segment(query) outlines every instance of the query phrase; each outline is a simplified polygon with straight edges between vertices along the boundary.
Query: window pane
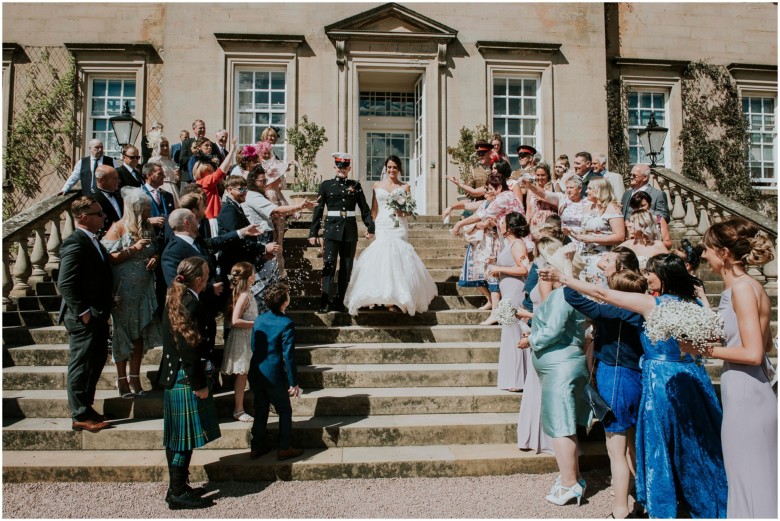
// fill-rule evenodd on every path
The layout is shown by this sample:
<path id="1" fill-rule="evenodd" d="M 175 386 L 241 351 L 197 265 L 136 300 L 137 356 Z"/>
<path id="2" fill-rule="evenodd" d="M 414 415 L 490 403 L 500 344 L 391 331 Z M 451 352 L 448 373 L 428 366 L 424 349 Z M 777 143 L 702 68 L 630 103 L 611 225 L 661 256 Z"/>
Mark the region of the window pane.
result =
<path id="1" fill-rule="evenodd" d="M 92 103 L 92 112 L 93 116 L 99 116 L 104 114 L 105 110 L 105 99 L 93 98 Z"/>
<path id="2" fill-rule="evenodd" d="M 108 121 L 105 119 L 98 119 L 94 121 L 94 130 L 99 131 L 106 131 L 108 126 Z"/>
<path id="3" fill-rule="evenodd" d="M 269 106 L 269 91 L 263 91 L 261 92 L 255 92 L 254 97 L 254 108 L 257 110 L 268 110 Z"/>
<path id="4" fill-rule="evenodd" d="M 637 93 L 629 93 L 628 98 L 628 104 L 629 108 L 638 108 L 638 105 L 639 97 Z"/>
<path id="5" fill-rule="evenodd" d="M 523 97 L 536 97 L 536 82 L 533 80 L 523 80 Z"/>
<path id="6" fill-rule="evenodd" d="M 506 124 L 507 120 L 504 118 L 494 118 L 494 123 L 493 127 L 495 131 L 504 134 L 507 132 L 506 128 Z"/>
<path id="7" fill-rule="evenodd" d="M 239 141 L 245 144 L 254 143 L 253 127 L 251 126 L 239 126 Z"/>
<path id="8" fill-rule="evenodd" d="M 494 101 L 494 114 L 505 115 L 506 113 L 506 98 L 494 98 L 493 103 Z"/>
<path id="9" fill-rule="evenodd" d="M 283 125 L 285 122 L 285 114 L 283 113 L 272 113 L 271 116 L 271 124 L 276 125 Z"/>
<path id="10" fill-rule="evenodd" d="M 533 136 L 536 134 L 535 131 L 536 121 L 531 119 L 524 119 L 523 122 L 523 136 Z"/>
<path id="11" fill-rule="evenodd" d="M 519 79 L 509 79 L 508 82 L 509 86 L 508 93 L 511 96 L 521 96 L 522 90 L 522 85 L 523 81 Z"/>
<path id="12" fill-rule="evenodd" d="M 280 92 L 271 92 L 271 100 L 272 106 L 276 109 L 284 108 L 285 100 L 285 95 L 284 91 Z"/>
<path id="13" fill-rule="evenodd" d="M 774 102 L 774 98 L 763 98 L 763 112 L 766 113 L 773 113 L 774 111 L 774 107 L 775 103 Z"/>
<path id="14" fill-rule="evenodd" d="M 260 112 L 255 114 L 255 123 L 259 125 L 263 125 L 267 126 L 269 122 L 269 114 L 266 112 Z"/>
<path id="15" fill-rule="evenodd" d="M 251 125 L 254 118 L 253 118 L 252 114 L 244 113 L 240 113 L 239 116 L 239 125 Z M 246 143 L 245 141 L 241 141 L 241 142 Z"/>
<path id="16" fill-rule="evenodd" d="M 117 96 L 117 97 L 121 96 L 122 92 L 121 93 L 122 81 L 120 80 L 108 80 L 108 95 L 111 96 Z"/>
<path id="17" fill-rule="evenodd" d="M 521 132 L 521 120 L 517 119 L 510 119 L 508 127 L 507 132 L 512 135 L 519 135 Z"/>
<path id="18" fill-rule="evenodd" d="M 506 81 L 502 79 L 494 79 L 493 88 L 493 96 L 506 96 Z"/>
<path id="19" fill-rule="evenodd" d="M 248 90 L 252 88 L 253 80 L 253 72 L 239 72 L 239 78 L 238 82 L 239 86 L 239 90 Z"/>
<path id="20" fill-rule="evenodd" d="M 271 75 L 271 89 L 276 90 L 285 90 L 285 73 L 281 72 L 273 72 Z"/>
<path id="21" fill-rule="evenodd" d="M 106 80 L 94 80 L 93 85 L 93 96 L 100 97 L 105 96 L 106 88 Z"/>
<path id="22" fill-rule="evenodd" d="M 523 99 L 523 115 L 530 116 L 536 116 L 536 99 Z"/>
<path id="23" fill-rule="evenodd" d="M 239 92 L 239 110 L 248 110 L 252 109 L 253 105 L 252 100 L 252 92 Z"/>
<path id="24" fill-rule="evenodd" d="M 265 90 L 269 89 L 270 82 L 269 81 L 269 72 L 255 72 L 255 89 L 261 90 Z"/>
<path id="25" fill-rule="evenodd" d="M 653 94 L 653 108 L 660 108 L 664 106 L 663 100 L 664 96 L 660 93 L 657 93 Z"/>
<path id="26" fill-rule="evenodd" d="M 106 105 L 106 111 L 108 114 L 115 115 L 121 112 L 120 99 L 108 99 Z"/>
<path id="27" fill-rule="evenodd" d="M 652 103 L 652 94 L 650 93 L 642 93 L 640 97 L 641 101 L 641 107 L 644 108 L 650 108 Z"/>
<path id="28" fill-rule="evenodd" d="M 509 98 L 509 106 L 508 115 L 521 115 L 521 110 L 520 103 L 521 99 L 519 98 Z"/>
<path id="29" fill-rule="evenodd" d="M 753 113 L 760 113 L 762 110 L 762 103 L 761 98 L 751 98 L 750 101 L 751 105 L 749 110 Z"/>
<path id="30" fill-rule="evenodd" d="M 124 83 L 124 96 L 127 97 L 135 97 L 136 86 L 136 82 L 132 80 L 125 80 Z"/>

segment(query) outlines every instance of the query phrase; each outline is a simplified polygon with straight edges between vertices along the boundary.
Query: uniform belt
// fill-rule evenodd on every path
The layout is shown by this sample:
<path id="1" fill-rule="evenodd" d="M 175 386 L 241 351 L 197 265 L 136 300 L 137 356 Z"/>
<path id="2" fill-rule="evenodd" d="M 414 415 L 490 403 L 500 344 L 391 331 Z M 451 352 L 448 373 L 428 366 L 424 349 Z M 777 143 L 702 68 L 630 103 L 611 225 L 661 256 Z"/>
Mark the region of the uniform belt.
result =
<path id="1" fill-rule="evenodd" d="M 355 211 L 350 211 L 342 210 L 340 211 L 328 211 L 327 214 L 328 217 L 353 217 L 357 216 Z"/>

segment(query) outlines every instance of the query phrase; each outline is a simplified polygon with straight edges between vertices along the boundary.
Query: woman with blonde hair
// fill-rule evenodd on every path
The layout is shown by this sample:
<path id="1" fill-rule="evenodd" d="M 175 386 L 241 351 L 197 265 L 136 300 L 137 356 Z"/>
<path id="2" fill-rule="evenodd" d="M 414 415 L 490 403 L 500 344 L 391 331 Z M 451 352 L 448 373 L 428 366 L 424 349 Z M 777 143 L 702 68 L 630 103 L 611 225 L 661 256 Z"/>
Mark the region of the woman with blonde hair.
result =
<path id="1" fill-rule="evenodd" d="M 646 210 L 634 210 L 631 214 L 627 227 L 629 234 L 627 240 L 620 245 L 631 249 L 637 256 L 641 269 L 644 269 L 647 259 L 658 254 L 668 253 L 668 251 L 659 237 L 656 222 L 651 213 Z"/>
<path id="2" fill-rule="evenodd" d="M 773 371 L 766 356 L 773 348 L 771 322 L 773 315 L 771 302 L 762 285 L 747 273 L 749 266 L 760 266 L 774 260 L 773 244 L 769 237 L 754 224 L 742 218 L 732 218 L 712 225 L 705 233 L 702 241 L 705 247 L 703 258 L 722 279 L 725 286 L 718 308 L 725 324 L 725 348 L 715 344 L 708 349 L 705 356 L 723 360 L 723 371 L 720 378 L 723 413 L 721 436 L 724 463 L 728 486 L 727 517 L 732 518 L 762 518 L 777 519 L 778 491 L 778 452 L 777 441 L 778 421 L 777 398 L 772 389 L 771 378 Z M 691 346 L 681 342 L 681 350 L 698 354 Z"/>
<path id="3" fill-rule="evenodd" d="M 163 136 L 160 131 L 155 130 L 147 135 L 147 142 L 152 150 L 152 155 L 147 162 L 154 162 L 158 163 L 162 166 L 165 178 L 162 188 L 172 194 L 175 208 L 179 208 L 179 191 L 178 187 L 180 180 L 180 168 L 171 158 L 170 145 L 168 139 Z"/>
<path id="4" fill-rule="evenodd" d="M 255 281 L 255 272 L 253 266 L 247 262 L 239 262 L 232 267 L 228 278 L 230 282 L 232 293 L 225 315 L 231 317 L 229 333 L 224 345 L 224 357 L 221 369 L 222 374 L 230 374 L 235 375 L 235 389 L 234 393 L 235 401 L 233 416 L 236 420 L 243 422 L 253 422 L 253 417 L 245 412 L 243 404 L 251 356 L 251 329 L 258 314 L 258 308 L 250 288 Z"/>
<path id="5" fill-rule="evenodd" d="M 114 306 L 112 310 L 113 335 L 112 340 L 112 358 L 117 370 L 116 385 L 122 398 L 129 399 L 146 394 L 140 380 L 140 369 L 143 356 L 149 348 L 161 343 L 160 323 L 156 311 L 158 303 L 155 291 L 155 268 L 159 262 L 160 255 L 152 226 L 148 220 L 151 213 L 151 199 L 140 189 L 125 189 L 124 194 L 124 207 L 122 219 L 114 223 L 101 241 L 109 253 L 112 266 L 114 286 Z M 128 359 L 130 368 L 127 374 Z"/>
<path id="6" fill-rule="evenodd" d="M 213 339 L 213 331 L 209 326 L 208 310 L 200 302 L 199 295 L 206 287 L 209 277 L 209 266 L 203 257 L 190 257 L 181 261 L 168 291 L 163 316 L 163 351 L 159 371 L 159 383 L 165 388 L 163 399 L 163 444 L 165 448 L 170 482 L 165 499 L 171 509 L 193 509 L 213 506 L 213 500 L 199 497 L 206 491 L 202 488 L 192 489 L 187 482 L 192 451 L 221 436 L 214 399 L 210 387 L 210 363 L 203 363 L 210 353 L 210 343 Z"/>

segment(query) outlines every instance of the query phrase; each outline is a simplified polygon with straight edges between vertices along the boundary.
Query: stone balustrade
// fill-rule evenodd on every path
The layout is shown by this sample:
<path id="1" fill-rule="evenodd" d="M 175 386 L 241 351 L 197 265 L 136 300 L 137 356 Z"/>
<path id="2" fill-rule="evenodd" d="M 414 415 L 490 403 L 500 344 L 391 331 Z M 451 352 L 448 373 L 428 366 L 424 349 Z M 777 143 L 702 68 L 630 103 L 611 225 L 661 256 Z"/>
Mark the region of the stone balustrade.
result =
<path id="1" fill-rule="evenodd" d="M 777 223 L 758 211 L 736 202 L 721 194 L 668 169 L 656 167 L 653 171 L 653 185 L 666 192 L 670 205 L 671 221 L 669 227 L 673 236 L 687 238 L 694 244 L 700 241 L 704 233 L 711 224 L 732 217 L 742 217 L 754 223 L 770 237 L 774 244 L 776 256 L 777 232 Z M 769 295 L 777 295 L 777 257 L 775 260 L 763 266 L 754 266 L 749 268 L 748 273 L 762 283 Z"/>
<path id="2" fill-rule="evenodd" d="M 51 281 L 53 271 L 59 268 L 59 252 L 62 241 L 74 231 L 74 222 L 70 210 L 71 203 L 80 196 L 80 192 L 75 191 L 65 195 L 51 197 L 5 221 L 3 227 L 2 261 L 3 265 L 2 294 L 3 307 L 7 310 L 13 307 L 13 298 L 31 295 L 35 293 L 35 287 L 38 283 Z"/>

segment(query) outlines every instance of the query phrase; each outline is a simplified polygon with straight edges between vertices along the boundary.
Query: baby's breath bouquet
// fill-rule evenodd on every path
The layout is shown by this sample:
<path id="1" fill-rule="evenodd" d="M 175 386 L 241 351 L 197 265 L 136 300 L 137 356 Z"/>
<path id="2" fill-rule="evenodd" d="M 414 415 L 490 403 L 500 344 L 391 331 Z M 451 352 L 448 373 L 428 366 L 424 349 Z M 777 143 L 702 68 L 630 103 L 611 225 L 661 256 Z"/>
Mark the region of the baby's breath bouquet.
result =
<path id="1" fill-rule="evenodd" d="M 401 212 L 409 215 L 416 220 L 417 215 L 416 208 L 416 200 L 405 189 L 400 188 L 393 191 L 388 199 L 386 204 L 393 212 L 392 217 L 395 223 L 395 227 L 400 227 L 400 221 L 395 212 Z"/>
<path id="2" fill-rule="evenodd" d="M 516 315 L 517 309 L 513 307 L 509 298 L 505 297 L 500 302 L 495 312 L 495 317 L 499 324 L 503 326 L 508 325 L 514 325 L 518 323 L 518 319 Z"/>
<path id="3" fill-rule="evenodd" d="M 702 354 L 706 353 L 707 345 L 722 338 L 724 334 L 723 328 L 724 324 L 722 317 L 717 313 L 709 308 L 701 306 L 693 302 L 673 300 L 668 300 L 659 304 L 652 310 L 645 323 L 645 331 L 648 338 L 653 342 L 666 341 L 669 337 L 689 342 Z"/>

